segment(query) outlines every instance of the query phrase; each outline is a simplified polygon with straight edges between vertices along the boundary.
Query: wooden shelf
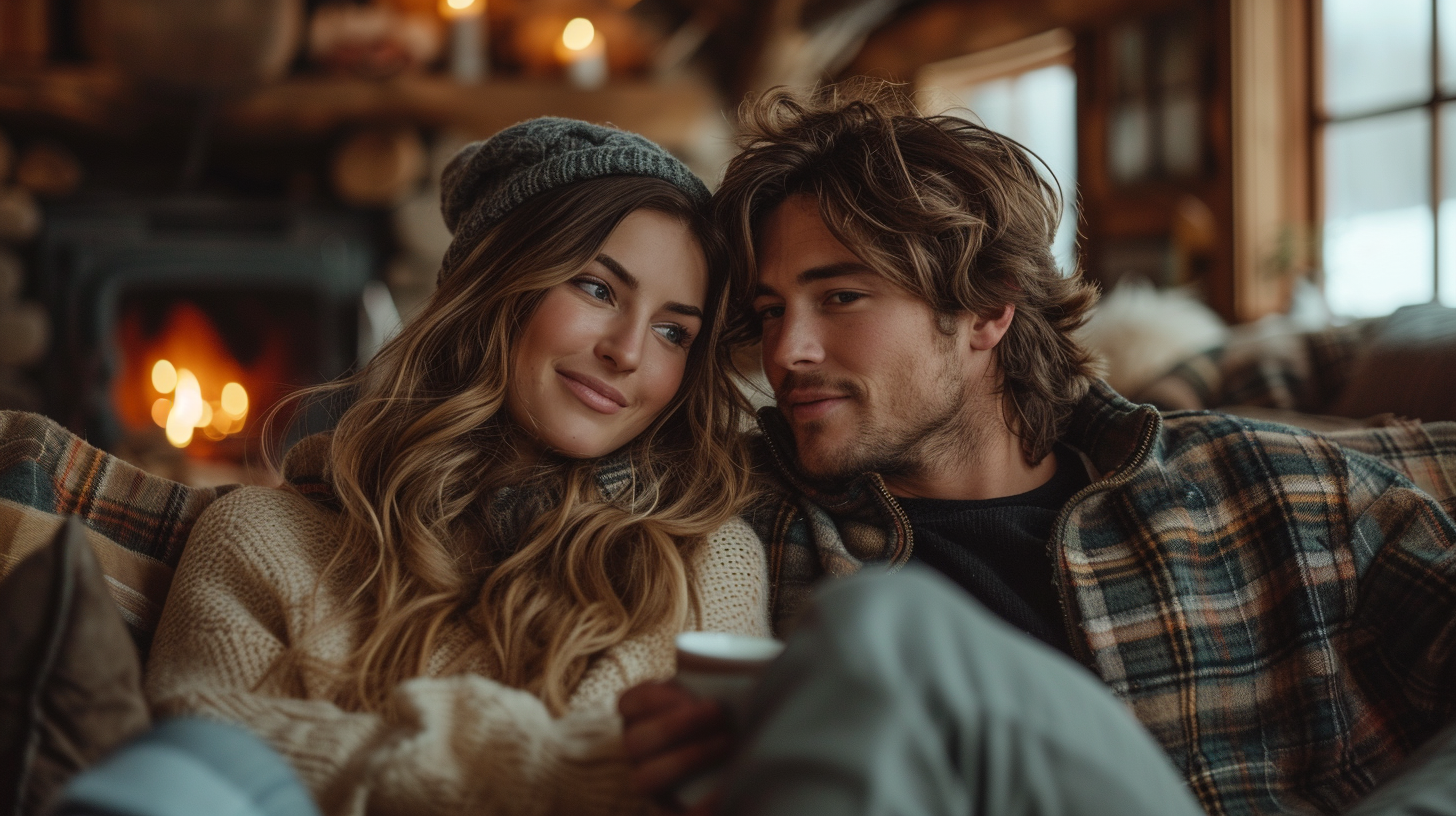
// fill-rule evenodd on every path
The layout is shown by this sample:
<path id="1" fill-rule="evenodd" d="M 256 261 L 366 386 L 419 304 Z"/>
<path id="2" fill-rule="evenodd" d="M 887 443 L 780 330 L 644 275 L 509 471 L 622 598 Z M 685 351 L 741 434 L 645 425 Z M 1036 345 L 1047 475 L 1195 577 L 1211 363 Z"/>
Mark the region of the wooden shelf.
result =
<path id="1" fill-rule="evenodd" d="M 467 86 L 439 76 L 412 75 L 383 80 L 301 76 L 223 102 L 217 132 L 221 138 L 289 138 L 326 136 L 342 128 L 364 124 L 413 123 L 421 126 L 457 129 L 469 135 L 483 135 L 534 116 L 555 115 L 609 123 L 641 133 L 670 147 L 695 137 L 706 118 L 719 116 L 721 101 L 708 83 L 687 79 L 668 82 L 622 81 L 588 92 L 550 81 L 500 80 Z M 141 90 L 119 76 L 99 69 L 69 68 L 26 73 L 0 74 L 0 116 L 50 119 L 82 129 L 121 134 L 139 131 L 159 111 L 177 107 L 179 99 Z"/>

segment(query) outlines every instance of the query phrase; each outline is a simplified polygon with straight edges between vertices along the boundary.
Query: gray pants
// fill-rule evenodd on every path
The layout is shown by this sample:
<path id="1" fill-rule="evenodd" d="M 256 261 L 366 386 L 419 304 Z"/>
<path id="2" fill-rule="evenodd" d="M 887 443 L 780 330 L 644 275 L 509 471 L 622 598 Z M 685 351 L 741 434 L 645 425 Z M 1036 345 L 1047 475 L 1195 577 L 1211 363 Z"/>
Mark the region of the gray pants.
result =
<path id="1" fill-rule="evenodd" d="M 824 586 L 781 657 L 768 669 L 745 713 L 744 743 L 727 774 L 720 814 L 983 814 L 987 816 L 1196 816 L 1203 812 L 1169 759 L 1125 707 L 1093 675 L 1064 656 L 1002 623 L 946 580 L 926 569 L 909 568 L 892 575 L 857 576 Z M 1456 814 L 1456 731 L 1438 737 L 1413 767 L 1352 811 L 1352 816 Z"/>

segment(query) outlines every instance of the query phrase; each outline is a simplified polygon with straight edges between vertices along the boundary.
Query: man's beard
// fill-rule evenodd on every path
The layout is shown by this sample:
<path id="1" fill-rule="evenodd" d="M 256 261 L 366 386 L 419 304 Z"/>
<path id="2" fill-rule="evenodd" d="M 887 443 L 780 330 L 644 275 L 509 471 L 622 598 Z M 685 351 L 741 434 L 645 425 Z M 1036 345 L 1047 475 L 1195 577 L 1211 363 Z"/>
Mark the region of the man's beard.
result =
<path id="1" fill-rule="evenodd" d="M 917 407 L 903 404 L 922 395 L 891 389 L 892 398 L 885 414 L 879 417 L 864 417 L 868 421 L 854 430 L 850 440 L 832 450 L 806 461 L 800 444 L 800 463 L 807 474 L 818 479 L 833 481 L 848 480 L 867 472 L 875 472 L 884 477 L 917 477 L 930 470 L 936 463 L 950 459 L 961 461 L 978 457 L 988 434 L 987 417 L 974 418 L 973 391 L 970 381 L 961 374 L 946 372 L 945 376 L 935 379 L 945 385 L 929 395 L 930 403 L 922 408 L 928 412 L 897 427 L 879 427 L 875 423 L 916 416 Z M 796 374 L 789 371 L 777 392 L 781 395 L 797 387 L 823 388 L 841 393 L 853 402 L 865 405 L 863 389 L 848 381 L 836 381 L 817 373 Z"/>

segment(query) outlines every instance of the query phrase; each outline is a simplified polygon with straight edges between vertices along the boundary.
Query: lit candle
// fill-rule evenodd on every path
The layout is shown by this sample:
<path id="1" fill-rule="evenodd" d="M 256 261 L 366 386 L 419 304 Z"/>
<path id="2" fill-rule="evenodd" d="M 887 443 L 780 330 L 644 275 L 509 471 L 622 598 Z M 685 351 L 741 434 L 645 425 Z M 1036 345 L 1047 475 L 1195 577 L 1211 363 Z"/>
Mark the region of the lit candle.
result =
<path id="1" fill-rule="evenodd" d="M 469 83 L 482 81 L 487 73 L 485 0 L 439 0 L 440 13 L 450 24 L 450 66 L 453 77 L 460 82 Z"/>
<path id="2" fill-rule="evenodd" d="M 557 48 L 558 57 L 565 65 L 568 79 L 573 86 L 585 90 L 596 89 L 605 83 L 608 74 L 604 41 L 596 32 L 592 23 L 587 18 L 574 18 L 566 26 Z"/>

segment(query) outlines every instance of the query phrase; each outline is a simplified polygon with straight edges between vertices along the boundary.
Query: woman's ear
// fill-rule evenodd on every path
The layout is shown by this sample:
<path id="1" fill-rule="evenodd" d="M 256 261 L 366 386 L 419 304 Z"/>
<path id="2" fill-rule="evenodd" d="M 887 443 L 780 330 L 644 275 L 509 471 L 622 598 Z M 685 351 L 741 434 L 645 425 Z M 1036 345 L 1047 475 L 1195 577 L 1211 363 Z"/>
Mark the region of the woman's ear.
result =
<path id="1" fill-rule="evenodd" d="M 1014 316 L 1015 304 L 1006 304 L 1000 314 L 993 318 L 988 318 L 977 316 L 972 319 L 969 333 L 971 349 L 978 351 L 987 351 L 995 347 L 1000 341 L 1008 330 Z"/>

